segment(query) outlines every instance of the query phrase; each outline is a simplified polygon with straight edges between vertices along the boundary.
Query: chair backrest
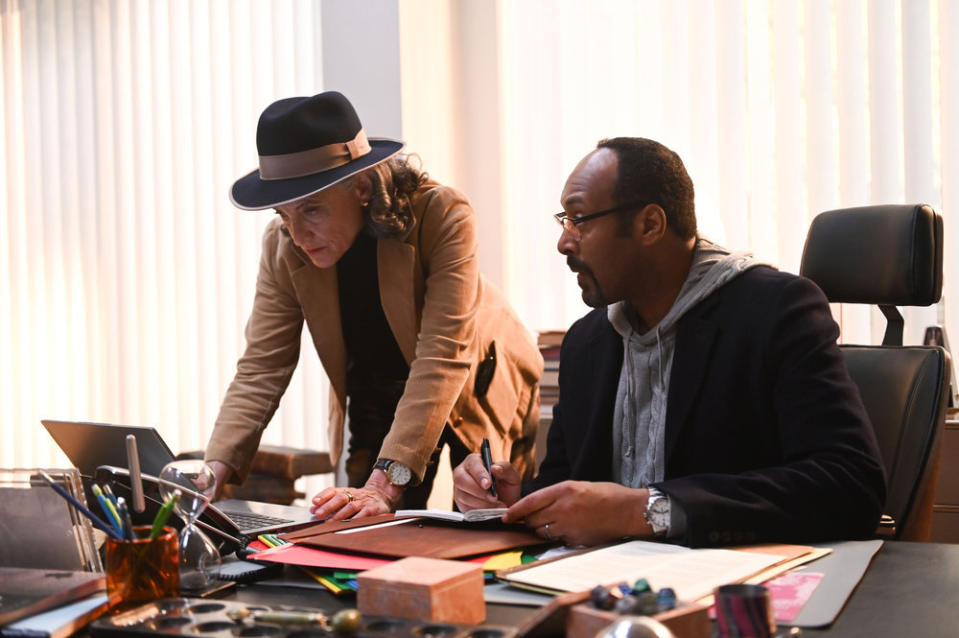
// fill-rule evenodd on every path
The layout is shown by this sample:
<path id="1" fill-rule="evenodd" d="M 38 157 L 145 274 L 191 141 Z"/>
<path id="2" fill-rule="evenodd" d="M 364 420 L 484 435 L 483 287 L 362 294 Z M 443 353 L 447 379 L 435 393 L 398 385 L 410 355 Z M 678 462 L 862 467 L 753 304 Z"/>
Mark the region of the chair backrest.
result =
<path id="1" fill-rule="evenodd" d="M 928 540 L 939 455 L 939 447 L 948 403 L 950 360 L 945 349 L 933 346 L 902 346 L 902 318 L 895 306 L 934 304 L 940 298 L 942 283 L 942 218 L 926 205 L 860 207 L 826 212 L 815 217 L 808 233 L 800 273 L 818 283 L 831 302 L 878 304 L 889 321 L 882 346 L 841 346 L 850 374 L 859 388 L 876 435 L 887 476 L 887 498 L 884 512 L 895 521 L 893 537 L 905 540 Z"/>

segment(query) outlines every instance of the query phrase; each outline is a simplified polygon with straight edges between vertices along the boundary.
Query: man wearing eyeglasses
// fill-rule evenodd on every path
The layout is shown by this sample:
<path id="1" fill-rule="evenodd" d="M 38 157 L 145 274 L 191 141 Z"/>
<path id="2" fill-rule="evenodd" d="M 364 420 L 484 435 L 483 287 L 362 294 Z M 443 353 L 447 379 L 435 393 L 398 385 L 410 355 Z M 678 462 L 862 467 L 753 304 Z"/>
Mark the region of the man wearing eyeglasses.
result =
<path id="1" fill-rule="evenodd" d="M 763 541 L 802 542 L 861 537 L 874 532 L 885 497 L 884 476 L 869 419 L 835 342 L 839 333 L 823 293 L 810 281 L 753 261 L 748 254 L 731 252 L 697 235 L 692 183 L 679 156 L 655 141 L 639 138 L 604 139 L 570 174 L 560 199 L 564 210 L 555 216 L 563 229 L 557 246 L 576 276 L 584 301 L 595 309 L 571 326 L 563 343 L 560 364 L 560 399 L 554 410 L 545 458 L 535 479 L 524 486 L 509 463 L 494 463 L 495 495 L 489 490 L 492 478 L 477 455 L 471 455 L 454 471 L 454 495 L 460 510 L 507 505 L 506 522 L 524 522 L 546 539 L 591 545 L 626 536 L 670 538 L 691 546 L 758 543 Z"/>

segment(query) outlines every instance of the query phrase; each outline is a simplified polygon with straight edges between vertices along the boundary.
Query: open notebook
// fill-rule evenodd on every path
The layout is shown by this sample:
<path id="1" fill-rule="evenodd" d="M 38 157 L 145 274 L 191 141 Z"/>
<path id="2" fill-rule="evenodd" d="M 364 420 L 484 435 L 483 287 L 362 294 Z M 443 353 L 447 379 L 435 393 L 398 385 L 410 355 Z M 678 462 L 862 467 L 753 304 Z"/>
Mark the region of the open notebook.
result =
<path id="1" fill-rule="evenodd" d="M 464 522 L 468 523 L 481 522 L 501 519 L 507 508 L 487 508 L 485 509 L 477 509 L 471 510 L 465 513 L 454 511 L 431 509 L 411 509 L 397 510 L 395 514 L 398 517 L 414 516 L 453 522 Z"/>

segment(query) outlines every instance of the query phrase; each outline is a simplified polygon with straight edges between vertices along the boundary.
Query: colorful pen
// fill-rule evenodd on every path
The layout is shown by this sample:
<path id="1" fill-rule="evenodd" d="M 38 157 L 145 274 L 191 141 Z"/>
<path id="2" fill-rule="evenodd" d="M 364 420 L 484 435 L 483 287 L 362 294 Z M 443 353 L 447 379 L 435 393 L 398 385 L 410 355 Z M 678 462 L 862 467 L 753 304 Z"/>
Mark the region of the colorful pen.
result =
<path id="1" fill-rule="evenodd" d="M 117 502 L 117 498 L 114 494 L 109 484 L 104 484 L 102 487 L 103 494 L 110 502 L 116 509 Z"/>
<path id="2" fill-rule="evenodd" d="M 122 523 L 116 510 L 112 502 L 99 485 L 93 483 L 92 490 L 109 522 L 113 525 L 118 534 L 122 537 L 123 533 Z"/>
<path id="3" fill-rule="evenodd" d="M 272 548 L 278 546 L 278 544 L 271 535 L 267 534 L 261 534 L 256 538 L 261 542 L 267 546 L 268 548 Z"/>
<path id="4" fill-rule="evenodd" d="M 94 526 L 106 533 L 113 538 L 117 540 L 122 540 L 121 536 L 108 524 L 102 520 L 71 495 L 51 477 L 44 471 L 38 470 L 39 474 L 50 486 L 57 493 L 66 500 L 91 521 Z"/>
<path id="5" fill-rule="evenodd" d="M 124 537 L 130 540 L 135 540 L 133 529 L 132 521 L 126 501 L 123 497 L 118 497 L 117 510 L 121 521 Z"/>

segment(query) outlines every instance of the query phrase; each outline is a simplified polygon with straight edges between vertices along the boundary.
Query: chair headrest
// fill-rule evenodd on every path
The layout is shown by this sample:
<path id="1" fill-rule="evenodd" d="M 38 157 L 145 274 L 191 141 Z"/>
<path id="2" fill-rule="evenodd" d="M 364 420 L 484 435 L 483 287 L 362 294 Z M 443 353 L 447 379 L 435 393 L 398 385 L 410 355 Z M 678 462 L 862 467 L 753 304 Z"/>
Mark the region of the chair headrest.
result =
<path id="1" fill-rule="evenodd" d="M 814 218 L 809 229 L 802 258 L 800 273 L 818 284 L 831 302 L 875 304 L 898 306 L 927 306 L 937 302 L 941 296 L 942 286 L 943 237 L 942 218 L 929 205 L 884 205 L 842 209 L 824 212 Z"/>

